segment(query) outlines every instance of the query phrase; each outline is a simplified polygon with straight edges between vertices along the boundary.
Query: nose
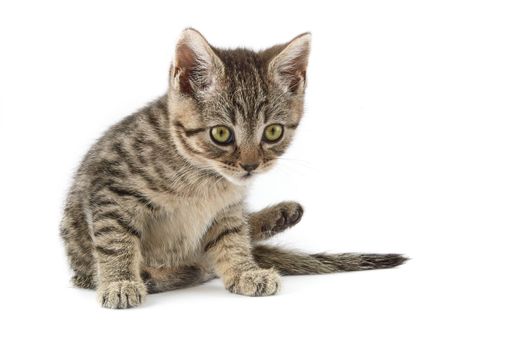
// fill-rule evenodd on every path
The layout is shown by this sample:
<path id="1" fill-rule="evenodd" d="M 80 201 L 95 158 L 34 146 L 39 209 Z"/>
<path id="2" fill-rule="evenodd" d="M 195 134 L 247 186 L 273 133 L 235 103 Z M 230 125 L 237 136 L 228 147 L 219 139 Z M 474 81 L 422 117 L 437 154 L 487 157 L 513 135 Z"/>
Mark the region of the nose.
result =
<path id="1" fill-rule="evenodd" d="M 240 166 L 245 170 L 248 172 L 250 172 L 256 169 L 259 165 L 258 161 L 257 163 L 252 163 L 242 164 L 241 162 Z"/>

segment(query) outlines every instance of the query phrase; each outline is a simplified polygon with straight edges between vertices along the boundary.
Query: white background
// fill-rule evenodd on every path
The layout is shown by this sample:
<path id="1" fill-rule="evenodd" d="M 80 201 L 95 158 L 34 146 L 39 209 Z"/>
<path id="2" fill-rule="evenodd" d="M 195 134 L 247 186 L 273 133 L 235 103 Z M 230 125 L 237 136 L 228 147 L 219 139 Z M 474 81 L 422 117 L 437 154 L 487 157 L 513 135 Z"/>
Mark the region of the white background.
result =
<path id="1" fill-rule="evenodd" d="M 235 3 L 222 1 L 108 2 L 1 1 L 0 12 L 1 274 L 0 347 L 7 349 L 41 347 L 88 349 L 115 346 L 131 348 L 290 349 L 524 349 L 523 236 L 525 232 L 525 10 L 516 1 L 380 1 L 302 2 L 268 1 Z M 197 28 L 218 47 L 244 46 L 258 49 L 283 42 L 306 30 L 313 33 L 306 112 L 295 142 L 276 171 L 257 180 L 249 200 L 254 209 L 285 199 L 299 200 L 306 207 L 304 221 L 278 239 L 281 244 L 310 251 L 404 252 L 412 260 L 398 269 L 322 276 L 284 278 L 282 292 L 276 297 L 250 298 L 228 294 L 218 280 L 200 287 L 151 296 L 138 310 L 109 311 L 97 306 L 94 292 L 73 288 L 58 231 L 62 205 L 74 170 L 86 150 L 107 127 L 166 91 L 169 64 L 179 32 L 188 25 Z"/>

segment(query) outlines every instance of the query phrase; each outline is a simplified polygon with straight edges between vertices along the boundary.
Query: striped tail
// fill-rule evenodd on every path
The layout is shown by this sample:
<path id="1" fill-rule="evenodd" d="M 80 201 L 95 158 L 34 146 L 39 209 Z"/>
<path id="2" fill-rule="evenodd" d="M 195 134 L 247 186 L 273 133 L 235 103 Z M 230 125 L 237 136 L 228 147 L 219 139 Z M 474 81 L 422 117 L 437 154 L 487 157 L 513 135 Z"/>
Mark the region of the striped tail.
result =
<path id="1" fill-rule="evenodd" d="M 283 275 L 305 275 L 322 274 L 347 271 L 356 271 L 391 268 L 395 267 L 404 263 L 408 259 L 400 254 L 361 254 L 353 253 L 331 254 L 309 254 L 291 251 L 272 246 L 262 245 L 258 245 L 253 248 L 253 255 L 258 265 L 263 268 L 275 268 Z"/>

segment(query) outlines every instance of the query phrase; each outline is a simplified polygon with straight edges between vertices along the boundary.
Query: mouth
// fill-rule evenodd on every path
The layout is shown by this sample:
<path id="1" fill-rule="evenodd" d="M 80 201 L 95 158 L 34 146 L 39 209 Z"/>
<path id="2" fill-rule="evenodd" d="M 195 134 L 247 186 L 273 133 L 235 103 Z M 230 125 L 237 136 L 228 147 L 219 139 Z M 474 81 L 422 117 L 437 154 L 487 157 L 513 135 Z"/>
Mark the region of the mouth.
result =
<path id="1" fill-rule="evenodd" d="M 235 177 L 239 183 L 244 183 L 242 184 L 249 183 L 254 177 L 255 179 L 255 174 L 251 172 L 247 172 L 247 173 L 242 174 L 235 176 Z"/>

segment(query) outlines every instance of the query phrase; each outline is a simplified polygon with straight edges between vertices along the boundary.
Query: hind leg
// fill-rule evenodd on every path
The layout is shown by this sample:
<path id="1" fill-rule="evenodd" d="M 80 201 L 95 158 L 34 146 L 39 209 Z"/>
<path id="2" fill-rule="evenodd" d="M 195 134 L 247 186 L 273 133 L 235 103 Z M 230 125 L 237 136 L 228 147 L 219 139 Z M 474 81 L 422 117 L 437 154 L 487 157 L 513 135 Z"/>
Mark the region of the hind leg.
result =
<path id="1" fill-rule="evenodd" d="M 216 277 L 211 270 L 199 265 L 186 265 L 188 266 L 170 267 L 161 267 L 157 268 L 151 267 L 142 267 L 141 277 L 146 287 L 149 294 L 157 293 L 199 285 Z"/>
<path id="2" fill-rule="evenodd" d="M 286 201 L 249 214 L 248 219 L 250 230 L 250 235 L 253 241 L 258 241 L 267 239 L 295 225 L 301 220 L 304 210 L 298 202 Z"/>
<path id="3" fill-rule="evenodd" d="M 96 289 L 96 271 L 95 262 L 93 254 L 93 245 L 88 232 L 89 229 L 86 221 L 84 212 L 80 203 L 74 196 L 69 196 L 68 201 L 60 227 L 60 233 L 64 241 L 69 262 L 72 269 L 75 273 L 71 280 L 74 285 L 81 288 Z"/>

